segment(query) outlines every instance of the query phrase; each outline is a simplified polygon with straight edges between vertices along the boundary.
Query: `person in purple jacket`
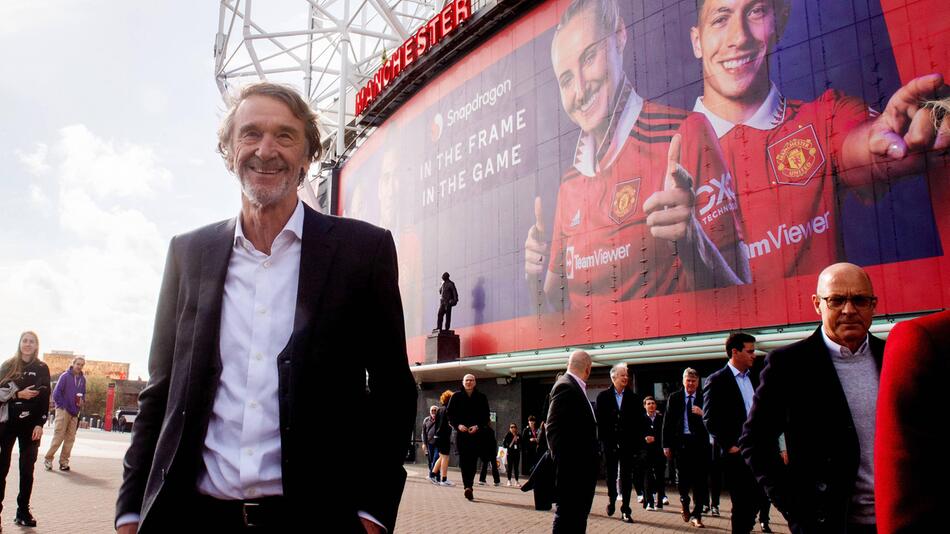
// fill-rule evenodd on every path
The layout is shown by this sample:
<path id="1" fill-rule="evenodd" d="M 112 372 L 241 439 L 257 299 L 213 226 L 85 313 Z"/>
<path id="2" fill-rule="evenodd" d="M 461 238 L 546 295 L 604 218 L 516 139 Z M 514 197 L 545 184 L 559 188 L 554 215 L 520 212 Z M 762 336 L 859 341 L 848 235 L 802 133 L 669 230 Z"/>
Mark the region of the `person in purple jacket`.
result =
<path id="1" fill-rule="evenodd" d="M 62 373 L 57 381 L 53 394 L 53 398 L 55 405 L 55 426 L 53 439 L 50 448 L 46 454 L 44 464 L 47 471 L 52 470 L 53 460 L 57 450 L 62 445 L 60 456 L 59 469 L 63 471 L 70 471 L 69 463 L 71 450 L 74 443 L 79 422 L 79 413 L 82 407 L 86 392 L 86 381 L 83 371 L 85 360 L 82 356 L 77 356 L 68 370 Z"/>

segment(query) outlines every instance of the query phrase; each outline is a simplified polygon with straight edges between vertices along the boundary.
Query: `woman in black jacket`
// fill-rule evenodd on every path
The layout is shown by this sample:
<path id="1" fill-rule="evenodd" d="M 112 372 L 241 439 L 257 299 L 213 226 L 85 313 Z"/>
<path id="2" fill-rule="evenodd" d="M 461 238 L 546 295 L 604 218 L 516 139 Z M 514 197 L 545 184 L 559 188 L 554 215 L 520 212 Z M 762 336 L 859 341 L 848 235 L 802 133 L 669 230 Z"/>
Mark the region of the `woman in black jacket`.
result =
<path id="1" fill-rule="evenodd" d="M 506 466 L 508 482 L 507 486 L 512 486 L 511 482 L 512 474 L 514 474 L 516 485 L 520 487 L 519 477 L 521 448 L 520 443 L 520 435 L 516 423 L 511 423 L 508 432 L 503 441 L 503 447 L 507 448 L 506 459 Z"/>
<path id="2" fill-rule="evenodd" d="M 16 525 L 34 527 L 37 523 L 30 511 L 30 500 L 32 491 L 34 466 L 43 429 L 47 418 L 50 394 L 50 373 L 46 364 L 38 359 L 39 349 L 38 336 L 33 332 L 28 331 L 21 334 L 16 354 L 0 366 L 0 384 L 14 383 L 17 388 L 14 398 L 8 401 L 9 419 L 0 431 L 0 512 L 6 488 L 6 476 L 9 470 L 14 442 L 19 441 L 19 455 L 20 483 L 15 520 Z"/>

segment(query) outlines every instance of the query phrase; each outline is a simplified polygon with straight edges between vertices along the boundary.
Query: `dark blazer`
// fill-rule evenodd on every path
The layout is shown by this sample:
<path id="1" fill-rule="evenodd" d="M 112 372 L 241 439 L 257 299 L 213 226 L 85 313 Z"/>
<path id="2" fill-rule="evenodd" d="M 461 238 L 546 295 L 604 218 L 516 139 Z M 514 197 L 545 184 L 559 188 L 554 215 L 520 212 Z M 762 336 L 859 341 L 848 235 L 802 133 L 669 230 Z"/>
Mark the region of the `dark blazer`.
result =
<path id="1" fill-rule="evenodd" d="M 669 448 L 674 452 L 684 444 L 683 433 L 685 405 L 686 398 L 684 389 L 680 389 L 670 395 L 663 418 L 663 433 L 662 448 Z M 708 435 L 701 416 L 691 413 L 689 415 L 691 432 L 695 434 L 699 443 L 708 443 Z M 700 388 L 694 394 L 694 405 L 704 409 L 703 393 Z"/>
<path id="2" fill-rule="evenodd" d="M 942 393 L 950 368 L 950 310 L 897 324 L 891 331 L 887 341 L 878 397 L 875 451 L 875 501 L 878 530 L 881 534 L 938 531 L 944 528 L 946 514 L 943 508 L 950 497 L 950 488 L 945 476 L 947 472 L 946 440 L 942 435 L 943 423 L 937 405 L 942 405 Z"/>
<path id="3" fill-rule="evenodd" d="M 591 405 L 580 386 L 571 375 L 565 374 L 554 384 L 551 394 L 551 401 L 545 429 L 548 446 L 556 468 L 555 483 L 557 499 L 569 498 L 573 491 L 586 489 L 588 482 L 596 479 L 599 459 L 596 421 Z"/>
<path id="4" fill-rule="evenodd" d="M 402 463 L 415 420 L 416 388 L 407 363 L 403 315 L 397 283 L 396 253 L 391 233 L 360 221 L 322 215 L 304 206 L 301 264 L 293 330 L 288 346 L 277 361 L 283 495 L 302 524 L 311 524 L 314 517 L 338 532 L 361 531 L 357 511 L 367 511 L 392 531 L 406 476 Z M 171 531 L 167 521 L 179 526 L 183 500 L 193 496 L 201 467 L 201 452 L 222 367 L 218 349 L 223 292 L 237 219 L 230 219 L 172 238 L 165 267 L 149 359 L 149 383 L 139 396 L 140 411 L 133 428 L 132 441 L 124 459 L 124 474 L 117 501 L 117 514 L 140 513 L 140 533 Z M 356 443 L 355 455 L 366 460 L 355 467 L 345 462 L 314 462 L 313 458 L 334 458 L 336 441 L 320 436 L 319 413 L 331 406 L 344 406 L 356 413 L 373 414 L 373 437 Z M 316 481 L 333 479 L 342 486 L 316 499 Z M 367 479 L 375 482 L 369 491 L 363 484 Z"/>
<path id="5" fill-rule="evenodd" d="M 604 448 L 605 452 L 622 448 L 626 452 L 635 452 L 643 449 L 644 423 L 645 411 L 642 404 L 642 399 L 629 388 L 624 392 L 621 407 L 617 407 L 614 388 L 612 386 L 598 393 L 596 400 L 596 409 L 598 429 L 598 436 Z"/>
<path id="6" fill-rule="evenodd" d="M 462 389 L 453 394 L 447 406 L 446 413 L 451 427 L 457 431 L 456 438 L 456 444 L 460 453 L 472 453 L 483 455 L 484 448 L 487 441 L 485 437 L 490 420 L 490 411 L 487 397 L 476 387 L 470 396 Z M 459 424 L 467 427 L 478 426 L 478 431 L 474 434 L 464 433 L 458 431 Z M 494 440 L 494 433 L 492 432 L 492 440 Z"/>
<path id="7" fill-rule="evenodd" d="M 645 412 L 643 415 L 644 427 L 644 438 L 651 435 L 656 440 L 651 444 L 644 443 L 645 448 L 649 456 L 662 455 L 662 433 L 664 416 L 661 413 L 657 412 L 652 422 Z"/>
<path id="8" fill-rule="evenodd" d="M 703 388 L 703 393 L 705 400 L 703 420 L 709 433 L 722 454 L 726 454 L 731 447 L 737 446 L 747 416 L 742 395 L 732 370 L 728 364 L 708 377 Z M 749 376 L 753 389 L 758 385 L 758 378 L 750 369 Z"/>
<path id="9" fill-rule="evenodd" d="M 767 357 L 750 413 L 739 442 L 742 454 L 759 482 L 776 506 L 786 517 L 793 532 L 843 532 L 846 528 L 850 501 L 857 475 L 860 459 L 858 438 L 844 392 L 819 328 L 809 338 L 773 351 Z M 870 335 L 870 348 L 879 368 L 883 357 L 884 341 Z M 787 468 L 779 458 L 778 437 L 784 431 L 789 462 Z"/>

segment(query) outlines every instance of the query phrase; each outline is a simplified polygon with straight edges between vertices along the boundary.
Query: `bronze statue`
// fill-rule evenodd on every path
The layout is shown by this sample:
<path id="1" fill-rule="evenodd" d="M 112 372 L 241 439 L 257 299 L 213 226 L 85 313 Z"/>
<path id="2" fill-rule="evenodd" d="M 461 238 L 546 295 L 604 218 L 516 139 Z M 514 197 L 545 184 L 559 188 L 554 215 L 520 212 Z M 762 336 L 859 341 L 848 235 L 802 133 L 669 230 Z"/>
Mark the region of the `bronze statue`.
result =
<path id="1" fill-rule="evenodd" d="M 438 331 L 450 330 L 451 317 L 452 313 L 452 309 L 458 302 L 458 295 L 455 284 L 449 279 L 450 275 L 446 271 L 442 276 L 443 282 L 439 289 L 440 297 L 440 306 L 438 312 Z M 445 328 L 442 327 L 443 317 L 445 317 Z"/>

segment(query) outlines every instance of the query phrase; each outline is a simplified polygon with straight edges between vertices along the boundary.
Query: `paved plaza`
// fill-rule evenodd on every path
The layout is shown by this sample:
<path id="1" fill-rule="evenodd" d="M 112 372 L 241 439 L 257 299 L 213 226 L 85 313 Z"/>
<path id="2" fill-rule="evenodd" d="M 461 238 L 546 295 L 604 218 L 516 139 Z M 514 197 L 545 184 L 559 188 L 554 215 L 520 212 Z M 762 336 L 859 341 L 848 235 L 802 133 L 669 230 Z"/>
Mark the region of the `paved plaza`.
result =
<path id="1" fill-rule="evenodd" d="M 53 430 L 47 426 L 41 445 L 33 497 L 33 511 L 39 525 L 34 530 L 13 525 L 18 478 L 15 454 L 7 482 L 8 489 L 2 516 L 2 527 L 7 534 L 20 532 L 78 534 L 112 532 L 115 497 L 121 478 L 121 458 L 128 444 L 130 435 L 92 430 L 79 431 L 71 462 L 73 471 L 64 473 L 55 468 L 50 473 L 44 470 L 42 461 Z M 534 511 L 532 494 L 504 486 L 504 475 L 501 486 L 475 486 L 475 502 L 465 501 L 460 487 L 437 487 L 427 481 L 424 464 L 406 465 L 409 474 L 400 509 L 396 532 L 415 534 L 451 532 L 476 533 L 550 533 L 552 512 Z M 647 512 L 634 507 L 634 525 L 619 521 L 619 510 L 612 519 L 603 513 L 607 502 L 606 489 L 601 481 L 588 525 L 588 533 L 668 533 L 698 531 L 683 522 L 679 515 L 675 492 L 670 496 L 674 504 L 660 512 Z M 728 497 L 723 496 L 723 517 L 705 517 L 706 531 L 726 533 L 729 529 Z M 773 510 L 772 525 L 774 532 L 789 533 L 784 520 Z M 449 479 L 458 482 L 460 477 L 457 470 L 450 470 Z M 332 491 L 333 480 L 322 481 L 324 489 Z"/>

